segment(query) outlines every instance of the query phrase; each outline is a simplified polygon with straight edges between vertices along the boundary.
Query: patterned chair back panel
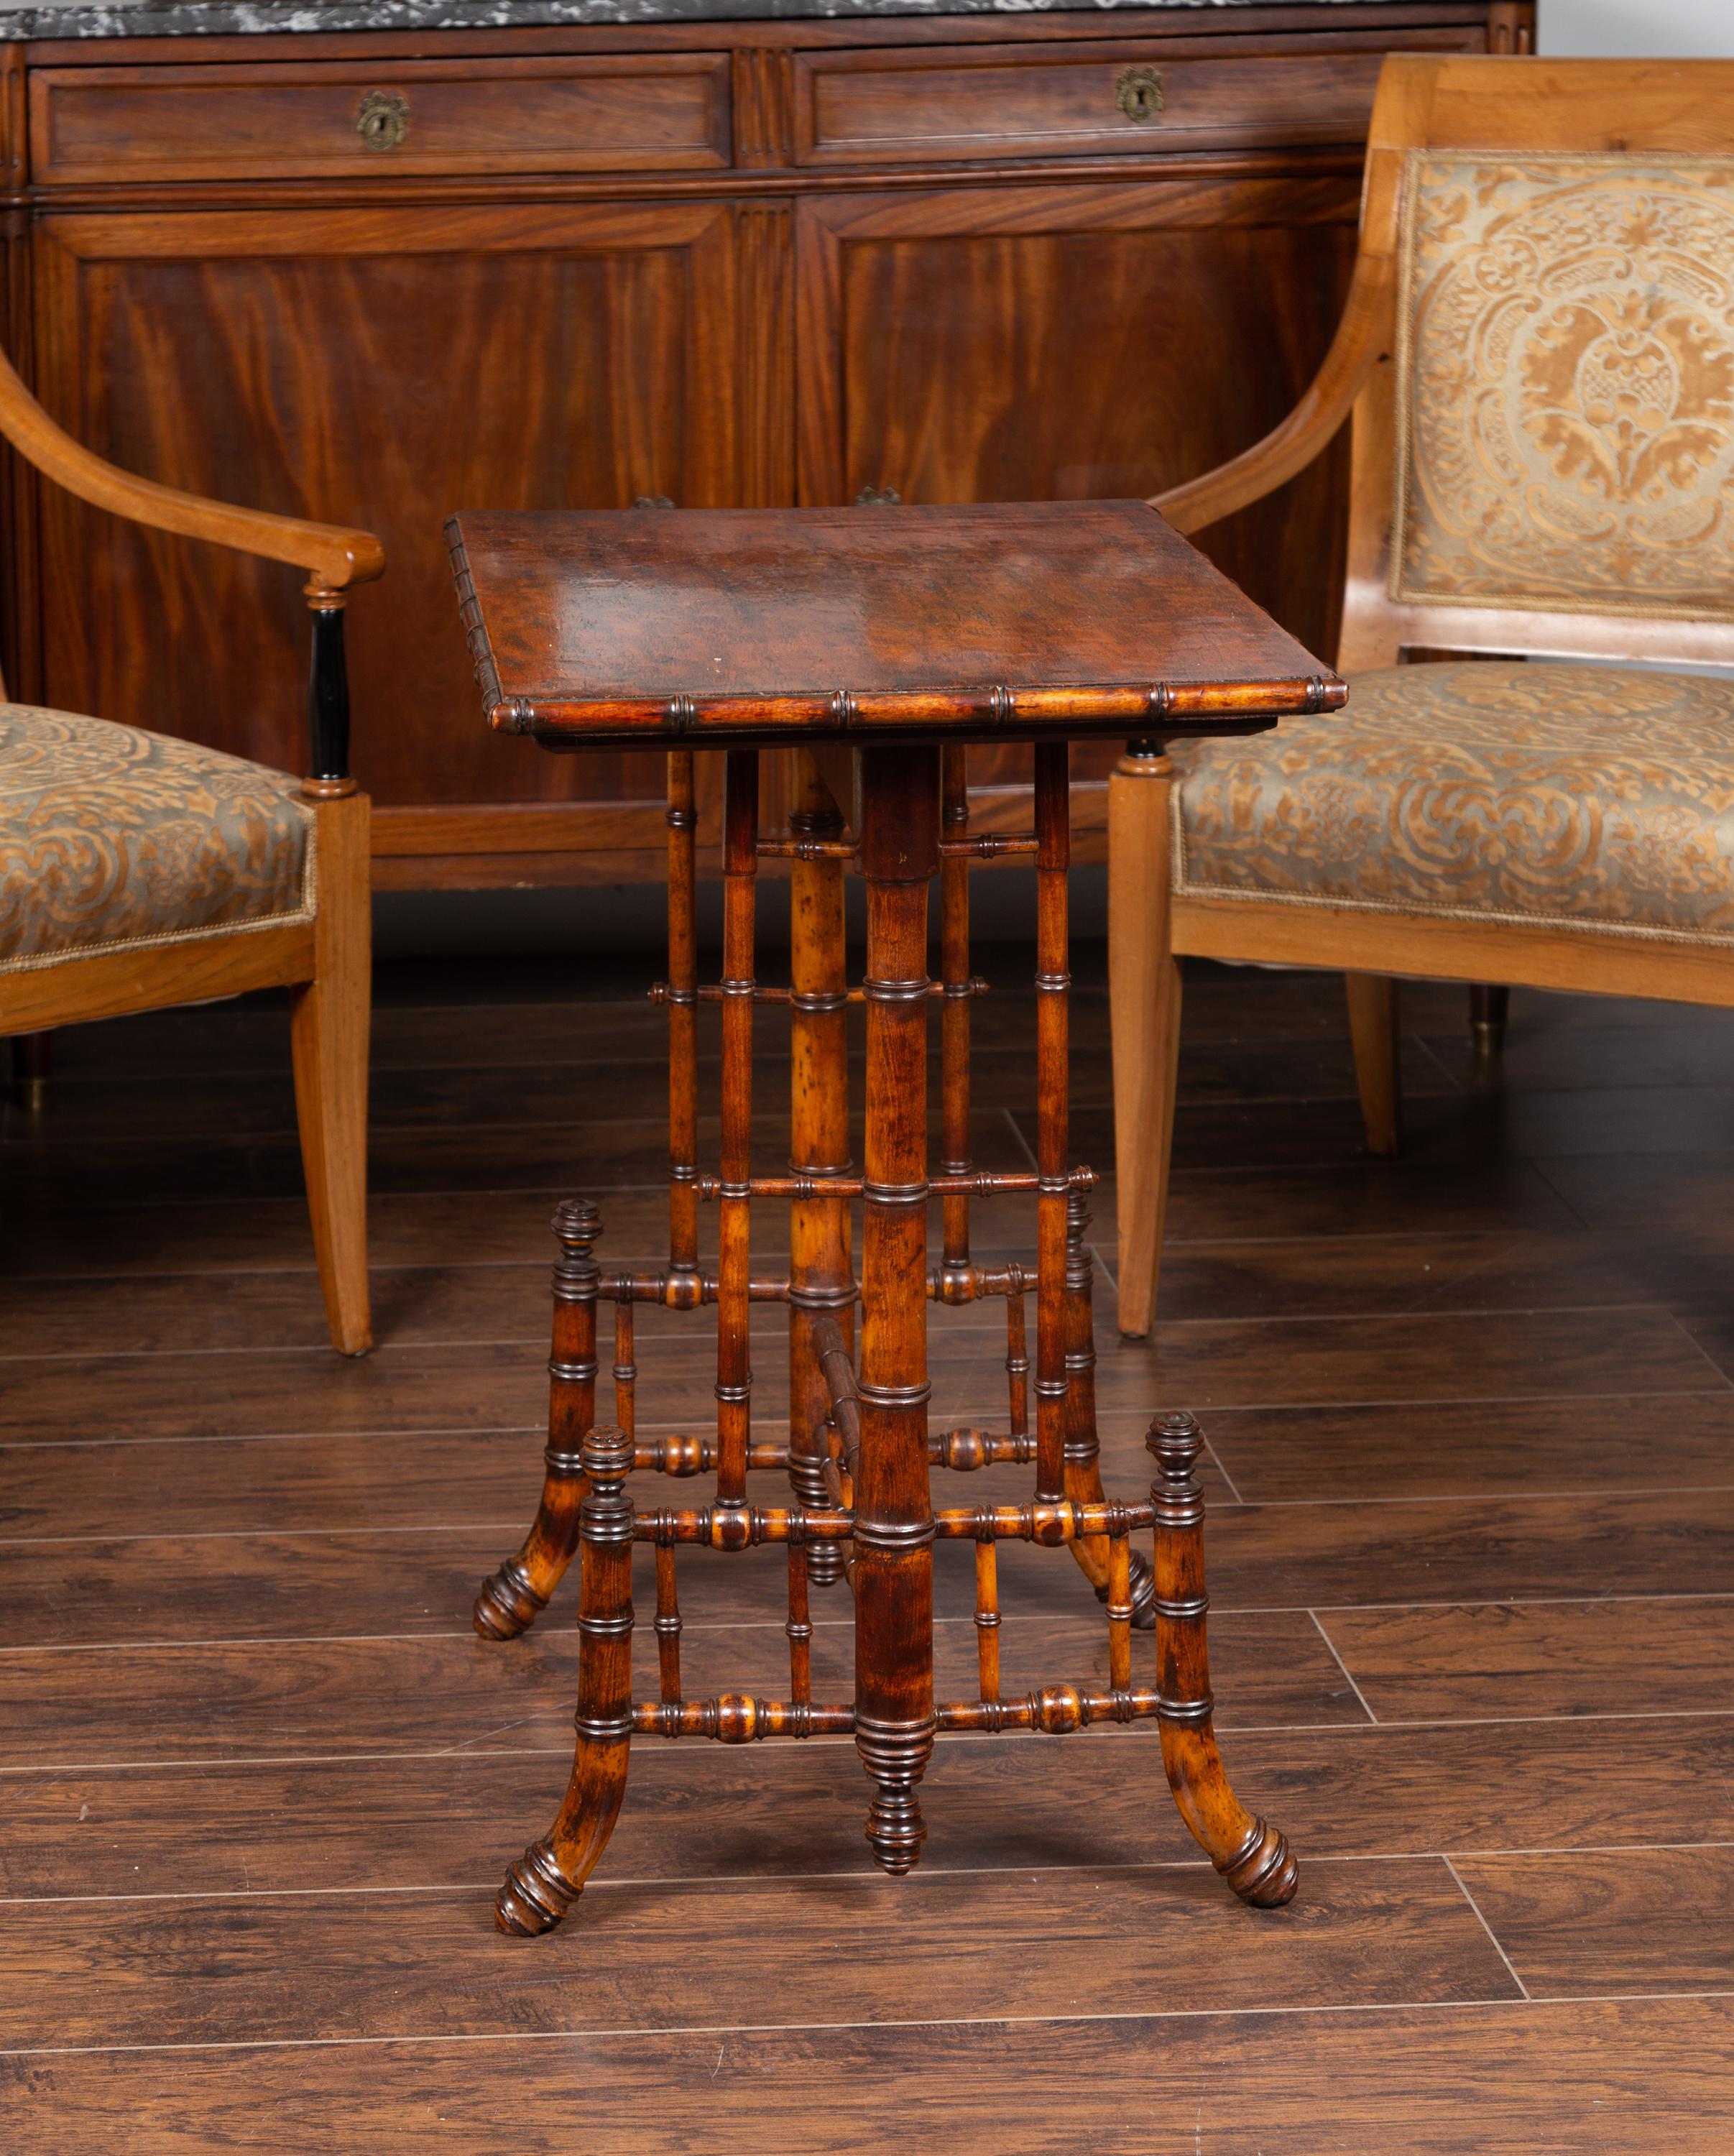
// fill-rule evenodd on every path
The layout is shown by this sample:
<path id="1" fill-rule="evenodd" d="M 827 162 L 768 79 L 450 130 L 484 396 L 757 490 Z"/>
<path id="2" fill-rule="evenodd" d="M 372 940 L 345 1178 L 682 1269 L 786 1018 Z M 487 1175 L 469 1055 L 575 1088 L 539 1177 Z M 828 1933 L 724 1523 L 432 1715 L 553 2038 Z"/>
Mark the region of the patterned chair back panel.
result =
<path id="1" fill-rule="evenodd" d="M 1734 624 L 1734 160 L 1607 155 L 1512 158 L 1420 149 L 1408 155 L 1398 320 L 1396 497 L 1389 595 L 1396 602 Z"/>

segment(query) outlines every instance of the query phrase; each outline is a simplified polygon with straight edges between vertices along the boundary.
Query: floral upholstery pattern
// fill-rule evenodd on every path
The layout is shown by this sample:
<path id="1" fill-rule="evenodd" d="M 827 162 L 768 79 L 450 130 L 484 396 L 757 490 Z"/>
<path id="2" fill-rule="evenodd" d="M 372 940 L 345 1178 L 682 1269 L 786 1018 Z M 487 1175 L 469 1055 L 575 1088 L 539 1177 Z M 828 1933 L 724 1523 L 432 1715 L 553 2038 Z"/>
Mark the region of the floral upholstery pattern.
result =
<path id="1" fill-rule="evenodd" d="M 64 712 L 0 703 L 0 972 L 39 968 L 125 945 L 154 945 L 313 917 L 315 864 L 311 811 L 299 798 L 299 782 L 276 771 L 187 742 Z"/>
<path id="2" fill-rule="evenodd" d="M 1416 151 L 1410 154 L 1404 211 L 1404 302 L 1398 307 L 1398 431 L 1391 594 L 1398 600 L 1734 621 L 1734 160 L 1678 158 L 1657 165 L 1629 155 L 1497 162 Z"/>
<path id="3" fill-rule="evenodd" d="M 1179 894 L 1607 932 L 1679 941 L 1734 943 L 1734 680 L 1578 665 L 1475 662 L 1402 666 L 1356 677 L 1342 714 L 1289 721 L 1268 736 L 1172 744 L 1175 886 Z"/>

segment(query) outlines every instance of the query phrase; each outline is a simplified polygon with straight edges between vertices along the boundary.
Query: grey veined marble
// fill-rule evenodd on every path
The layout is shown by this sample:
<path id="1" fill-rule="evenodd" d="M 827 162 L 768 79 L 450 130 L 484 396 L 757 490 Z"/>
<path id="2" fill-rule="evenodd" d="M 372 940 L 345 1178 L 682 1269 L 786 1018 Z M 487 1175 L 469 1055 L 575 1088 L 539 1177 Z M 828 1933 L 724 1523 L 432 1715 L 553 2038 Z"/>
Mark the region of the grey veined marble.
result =
<path id="1" fill-rule="evenodd" d="M 86 0 L 38 0 L 38 5 L 0 0 L 0 39 L 254 33 L 627 24 L 662 22 L 1029 13 L 1064 8 L 1212 10 L 1254 4 L 1254 0 L 108 0 L 108 4 L 86 4 Z M 1331 4 L 1362 4 L 1364 0 L 1330 0 Z"/>

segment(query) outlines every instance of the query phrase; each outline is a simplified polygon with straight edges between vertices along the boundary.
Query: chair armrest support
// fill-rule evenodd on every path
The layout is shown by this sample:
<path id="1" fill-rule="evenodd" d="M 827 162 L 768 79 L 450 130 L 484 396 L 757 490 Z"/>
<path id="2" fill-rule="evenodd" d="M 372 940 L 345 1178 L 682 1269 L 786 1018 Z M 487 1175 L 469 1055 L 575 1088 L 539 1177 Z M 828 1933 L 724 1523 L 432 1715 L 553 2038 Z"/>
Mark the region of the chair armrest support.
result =
<path id="1" fill-rule="evenodd" d="M 1393 316 L 1398 160 L 1375 148 L 1367 162 L 1361 240 L 1348 297 L 1335 337 L 1319 372 L 1292 412 L 1262 440 L 1216 469 L 1151 498 L 1151 505 L 1182 533 L 1196 531 L 1262 498 L 1304 470 L 1333 439 L 1390 340 Z"/>
<path id="2" fill-rule="evenodd" d="M 24 459 L 68 491 L 98 508 L 148 526 L 303 568 L 308 574 L 305 593 L 312 617 L 312 657 L 308 696 L 310 766 L 303 792 L 310 799 L 336 798 L 356 791 L 349 769 L 349 701 L 343 631 L 343 606 L 350 587 L 380 576 L 385 565 L 384 548 L 372 533 L 233 506 L 174 490 L 126 472 L 90 451 L 50 418 L 3 355 L 0 355 L 0 431 Z"/>
<path id="3" fill-rule="evenodd" d="M 344 637 L 344 611 L 341 594 L 310 595 L 312 625 L 311 659 L 307 705 L 311 766 L 303 785 L 304 796 L 314 799 L 339 798 L 357 790 L 349 767 L 350 705 Z"/>

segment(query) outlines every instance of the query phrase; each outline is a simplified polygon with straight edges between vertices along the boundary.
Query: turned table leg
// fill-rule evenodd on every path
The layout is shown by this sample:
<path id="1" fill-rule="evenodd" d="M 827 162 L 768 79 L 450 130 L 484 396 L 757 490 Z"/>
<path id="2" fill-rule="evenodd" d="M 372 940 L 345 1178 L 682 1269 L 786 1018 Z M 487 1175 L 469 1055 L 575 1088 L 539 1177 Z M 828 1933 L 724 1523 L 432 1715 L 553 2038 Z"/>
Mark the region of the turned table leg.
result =
<path id="1" fill-rule="evenodd" d="M 1146 1442 L 1158 1466 L 1151 1495 L 1155 1509 L 1158 1717 L 1164 1766 L 1177 1804 L 1190 1830 L 1237 1895 L 1257 1907 L 1278 1907 L 1291 1899 L 1297 1887 L 1297 1866 L 1283 1834 L 1243 1807 L 1229 1782 L 1214 1738 L 1206 1643 L 1206 1611 L 1203 1539 L 1203 1502 L 1195 1469 L 1203 1443 L 1198 1423 L 1189 1414 L 1160 1416 L 1152 1425 Z"/>
<path id="2" fill-rule="evenodd" d="M 1070 976 L 1069 880 L 1070 863 L 1069 745 L 1042 742 L 1035 750 L 1034 801 L 1038 880 L 1038 1160 L 1042 1184 L 1039 1201 L 1038 1349 L 1038 1437 L 1040 1446 L 1044 1399 L 1054 1397 L 1057 1343 L 1063 1495 L 1075 1504 L 1100 1504 L 1104 1500 L 1095 1413 L 1092 1263 L 1083 1238 L 1089 1218 L 1081 1191 L 1074 1187 L 1069 1170 Z M 1075 1557 L 1102 1602 L 1109 1600 L 1111 1587 L 1107 1538 L 1081 1537 L 1071 1545 Z M 1130 1563 L 1129 1595 L 1134 1625 L 1147 1630 L 1153 1622 L 1154 1578 L 1147 1563 L 1135 1555 Z M 1039 1496 L 1050 1496 L 1051 1461 L 1039 1450 Z M 1057 1219 L 1062 1255 L 1056 1281 L 1051 1248 Z"/>
<path id="3" fill-rule="evenodd" d="M 859 1377 L 861 1440 L 855 1488 L 856 1744 L 875 1789 L 865 1830 L 877 1863 L 895 1875 L 914 1868 L 926 1831 L 915 1789 L 933 1748 L 932 1587 L 934 1524 L 928 1479 L 926 1270 L 926 921 L 928 880 L 937 867 L 937 752 L 919 747 L 864 750 L 862 865 L 867 888 L 866 1088 Z"/>
<path id="4" fill-rule="evenodd" d="M 693 753 L 677 750 L 668 757 L 667 924 L 669 975 L 665 990 L 669 1029 L 669 1262 L 666 1296 L 672 1308 L 697 1308 L 703 1293 L 698 1258 L 697 1080 L 696 815 Z"/>
<path id="5" fill-rule="evenodd" d="M 844 1177 L 849 1172 L 845 928 L 841 816 L 809 752 L 797 752 L 798 804 L 790 819 L 793 834 L 818 857 L 794 859 L 791 870 L 791 1173 L 818 1180 Z M 845 1349 L 853 1349 L 855 1297 L 849 1200 L 839 1196 L 793 1202 L 790 1219 L 790 1477 L 800 1502 L 821 1510 L 830 1502 L 823 1466 L 830 1397 L 814 1340 L 814 1327 L 823 1317 L 835 1320 Z M 839 1543 L 817 1543 L 797 1553 L 807 1580 L 825 1586 L 843 1578 L 844 1553 Z"/>
<path id="6" fill-rule="evenodd" d="M 551 1222 L 562 1250 L 553 1270 L 554 1322 L 550 1364 L 550 1414 L 543 1491 L 533 1525 L 519 1553 L 505 1561 L 484 1584 L 472 1610 L 475 1628 L 485 1637 L 505 1640 L 521 1634 L 545 1606 L 569 1566 L 579 1538 L 579 1512 L 585 1489 L 580 1455 L 581 1441 L 593 1423 L 596 1376 L 596 1308 L 600 1274 L 592 1250 L 601 1226 L 598 1208 L 588 1200 L 565 1200 Z"/>
<path id="7" fill-rule="evenodd" d="M 574 1764 L 566 1796 L 552 1830 L 511 1867 L 495 1904 L 496 1925 L 503 1932 L 527 1936 L 549 1931 L 562 1920 L 608 1845 L 623 1798 L 633 1727 L 631 1666 L 634 1509 L 623 1484 L 634 1463 L 633 1441 L 617 1429 L 588 1432 L 582 1447 L 583 1469 L 590 1484 L 580 1511 L 582 1544 L 579 1674 Z"/>

